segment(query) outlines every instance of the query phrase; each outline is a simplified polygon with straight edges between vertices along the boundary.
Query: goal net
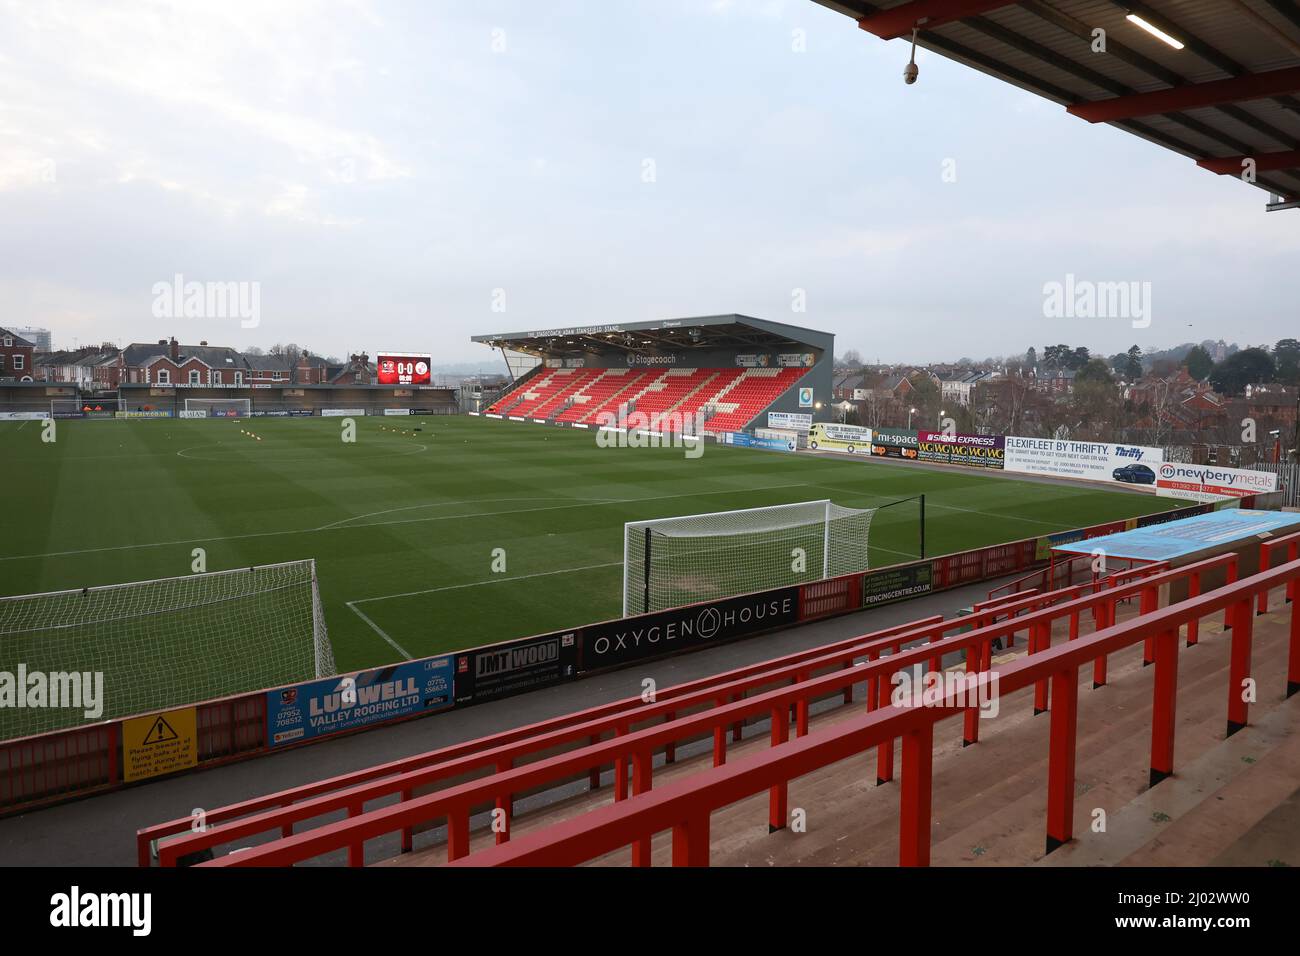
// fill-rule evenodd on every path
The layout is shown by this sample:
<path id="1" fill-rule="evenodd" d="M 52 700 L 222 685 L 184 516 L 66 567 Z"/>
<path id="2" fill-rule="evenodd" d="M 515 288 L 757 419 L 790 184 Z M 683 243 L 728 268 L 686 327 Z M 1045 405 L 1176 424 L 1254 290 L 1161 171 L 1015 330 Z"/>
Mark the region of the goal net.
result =
<path id="1" fill-rule="evenodd" d="M 851 509 L 823 500 L 800 503 L 626 523 L 624 534 L 624 617 L 777 587 L 805 583 L 864 570 L 868 567 L 868 539 L 874 509 Z"/>
<path id="2" fill-rule="evenodd" d="M 0 698 L 11 696 L 0 708 L 0 741 L 335 674 L 335 667 L 318 591 L 314 559 L 295 562 L 103 587 L 0 598 Z M 102 675 L 101 714 L 88 717 L 94 706 L 67 706 L 65 699 L 80 688 L 80 705 L 93 693 L 97 674 Z"/>
<path id="3" fill-rule="evenodd" d="M 186 398 L 185 403 L 185 413 L 202 413 L 202 417 L 248 417 L 251 410 L 251 400 L 246 398 L 240 399 L 198 399 Z M 200 417 L 196 415 L 189 415 L 186 417 Z"/>

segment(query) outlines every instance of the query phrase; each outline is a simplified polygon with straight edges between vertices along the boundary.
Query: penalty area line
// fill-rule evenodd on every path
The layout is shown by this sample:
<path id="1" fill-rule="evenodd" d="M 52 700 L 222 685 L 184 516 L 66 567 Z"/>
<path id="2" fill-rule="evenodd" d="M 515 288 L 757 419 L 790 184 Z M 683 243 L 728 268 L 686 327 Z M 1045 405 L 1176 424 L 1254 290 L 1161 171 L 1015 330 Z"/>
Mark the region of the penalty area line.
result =
<path id="1" fill-rule="evenodd" d="M 417 596 L 494 584 L 514 582 L 534 578 L 621 566 L 623 561 L 615 561 L 602 564 L 555 570 L 448 586 L 392 594 L 361 599 L 347 603 L 350 607 L 356 604 L 374 602 L 403 597 Z M 352 607 L 358 614 L 362 613 L 358 608 Z"/>
<path id="2" fill-rule="evenodd" d="M 412 660 L 413 656 L 396 642 L 368 616 L 357 607 L 354 602 L 346 602 L 346 605 L 355 613 L 385 641 L 407 660 Z"/>

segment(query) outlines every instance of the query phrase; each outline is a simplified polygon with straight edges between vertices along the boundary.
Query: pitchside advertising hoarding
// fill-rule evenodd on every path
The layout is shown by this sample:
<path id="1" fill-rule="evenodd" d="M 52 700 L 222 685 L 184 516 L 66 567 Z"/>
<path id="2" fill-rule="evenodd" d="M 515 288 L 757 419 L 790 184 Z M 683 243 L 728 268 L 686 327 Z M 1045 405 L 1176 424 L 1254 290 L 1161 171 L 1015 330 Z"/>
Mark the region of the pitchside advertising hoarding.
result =
<path id="1" fill-rule="evenodd" d="M 447 709 L 454 703 L 451 657 L 438 657 L 303 683 L 267 692 L 268 745 L 274 747 L 405 717 Z"/>
<path id="2" fill-rule="evenodd" d="M 1081 442 L 1008 436 L 1005 440 L 1004 469 L 1011 472 L 1127 484 L 1152 489 L 1156 480 L 1156 469 L 1164 461 L 1162 448 L 1099 442 Z"/>
<path id="3" fill-rule="evenodd" d="M 807 413 L 768 412 L 768 427 L 774 429 L 782 429 L 803 432 L 809 431 L 813 424 L 812 415 Z"/>
<path id="4" fill-rule="evenodd" d="M 1163 463 L 1156 470 L 1156 490 L 1158 495 L 1202 502 L 1209 502 L 1275 492 L 1278 487 L 1278 476 L 1272 473 L 1213 466 L 1175 463 Z"/>
<path id="5" fill-rule="evenodd" d="M 612 621 L 583 628 L 583 671 L 596 670 L 751 635 L 769 629 L 797 624 L 799 613 L 799 588 L 795 586 L 750 595 Z"/>
<path id="6" fill-rule="evenodd" d="M 1002 436 L 974 435 L 970 434 L 921 431 L 917 433 L 917 458 L 921 461 L 999 469 L 1003 467 L 1005 438 Z"/>
<path id="7" fill-rule="evenodd" d="M 827 423 L 818 423 L 810 430 L 808 438 L 808 447 L 817 450 L 834 450 L 847 452 L 851 454 L 870 455 L 872 451 L 873 431 L 869 428 L 850 425 Z"/>
<path id="8" fill-rule="evenodd" d="M 578 647 L 577 631 L 571 630 L 480 648 L 455 655 L 455 697 L 457 706 L 478 703 L 553 684 L 577 677 Z"/>
<path id="9" fill-rule="evenodd" d="M 797 442 L 792 439 L 785 439 L 760 437 L 741 432 L 725 433 L 719 436 L 720 443 L 743 447 L 790 452 L 797 452 Z"/>
<path id="10" fill-rule="evenodd" d="M 864 575 L 863 584 L 862 606 L 866 608 L 908 599 L 932 591 L 933 565 L 927 562 L 895 568 L 888 568 Z"/>
<path id="11" fill-rule="evenodd" d="M 882 457 L 916 459 L 918 455 L 918 432 L 911 430 L 888 428 L 876 428 L 873 433 L 871 452 L 873 456 Z"/>
<path id="12" fill-rule="evenodd" d="M 405 352 L 381 351 L 376 358 L 377 376 L 376 380 L 378 385 L 431 385 L 431 355 Z"/>

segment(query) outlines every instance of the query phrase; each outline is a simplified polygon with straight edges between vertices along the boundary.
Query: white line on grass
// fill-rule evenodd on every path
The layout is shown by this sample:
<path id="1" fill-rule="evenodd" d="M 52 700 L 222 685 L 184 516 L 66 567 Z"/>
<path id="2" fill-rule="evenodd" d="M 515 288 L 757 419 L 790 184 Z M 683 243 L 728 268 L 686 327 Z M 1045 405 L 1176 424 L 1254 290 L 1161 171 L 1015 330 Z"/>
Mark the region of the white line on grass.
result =
<path id="1" fill-rule="evenodd" d="M 147 543 L 21 555 L 0 556 L 0 561 L 27 560 L 193 544 L 200 544 L 286 535 L 312 534 L 326 530 L 339 531 L 366 529 L 394 525 L 512 515 L 591 506 L 589 501 L 577 501 L 572 504 L 539 508 L 517 509 L 504 511 L 430 517 L 368 523 L 363 525 L 283 530 Z M 767 490 L 810 487 L 803 483 L 746 488 L 624 499 L 606 499 L 607 503 L 628 504 L 664 500 L 708 496 L 722 494 L 743 494 Z M 489 504 L 497 499 L 483 499 L 483 503 Z"/>
<path id="2" fill-rule="evenodd" d="M 1010 520 L 1036 524 L 1058 530 L 1065 530 L 1060 523 L 1049 522 L 1020 516 L 989 512 L 963 508 L 927 501 L 927 509 L 945 510 L 978 515 L 992 518 Z M 814 487 L 837 492 L 854 497 L 878 498 L 885 501 L 898 500 L 889 496 L 824 485 L 810 485 Z"/>
<path id="3" fill-rule="evenodd" d="M 411 660 L 413 656 L 398 644 L 382 629 L 370 618 L 363 612 L 355 606 L 355 602 L 346 602 L 346 605 L 354 612 L 382 638 L 407 660 Z"/>
<path id="4" fill-rule="evenodd" d="M 487 580 L 372 597 L 351 601 L 348 605 L 381 601 L 394 598 L 416 596 L 493 584 L 514 582 L 529 579 L 613 567 L 622 566 L 622 561 L 607 563 L 506 577 Z"/>
<path id="5" fill-rule="evenodd" d="M 556 501 L 609 503 L 621 501 L 620 499 L 598 498 L 567 498 L 551 496 L 533 496 L 516 498 L 481 499 L 427 503 L 366 513 L 323 525 L 313 530 L 318 531 L 330 530 L 366 518 L 426 508 L 445 507 L 457 505 L 531 501 Z"/>

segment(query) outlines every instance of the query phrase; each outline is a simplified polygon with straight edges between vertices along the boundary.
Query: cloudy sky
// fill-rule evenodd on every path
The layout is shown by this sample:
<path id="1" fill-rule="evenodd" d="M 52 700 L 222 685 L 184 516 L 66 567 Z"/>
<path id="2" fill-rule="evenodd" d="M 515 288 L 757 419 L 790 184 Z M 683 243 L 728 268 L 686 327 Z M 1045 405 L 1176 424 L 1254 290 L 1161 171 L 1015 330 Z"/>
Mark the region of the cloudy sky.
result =
<path id="1" fill-rule="evenodd" d="M 1063 341 L 1105 353 L 1211 338 L 1257 344 L 1300 332 L 1300 213 L 1264 214 L 1265 194 L 1124 133 L 1071 118 L 1059 107 L 922 51 L 919 84 L 902 84 L 907 45 L 883 43 L 809 0 L 593 0 L 418 2 L 0 0 L 0 323 L 51 327 L 57 344 L 177 338 L 243 347 L 291 340 L 326 354 L 392 348 L 432 351 L 442 362 L 492 361 L 468 336 L 488 332 L 737 312 L 829 330 L 870 359 L 922 362 L 1005 354 Z M 1044 285 L 1070 274 L 1084 280 L 1151 282 L 1151 321 L 1044 318 Z M 258 283 L 257 327 L 236 315 L 166 316 L 156 290 L 180 274 L 185 282 Z"/>

